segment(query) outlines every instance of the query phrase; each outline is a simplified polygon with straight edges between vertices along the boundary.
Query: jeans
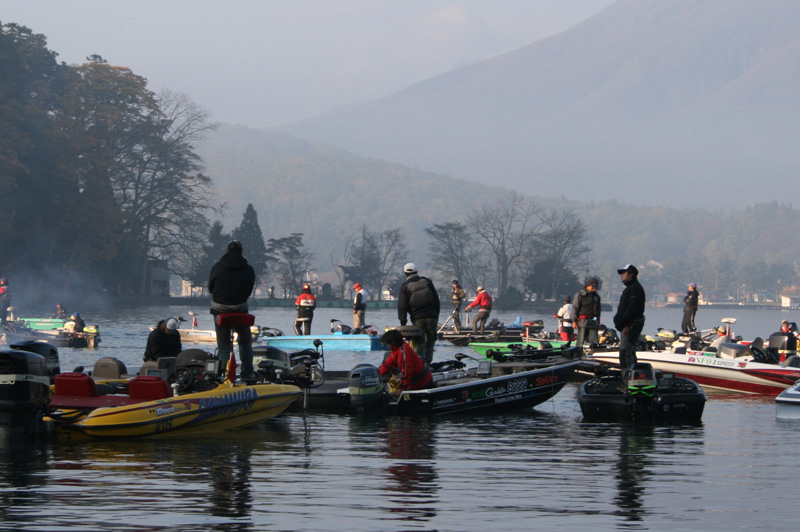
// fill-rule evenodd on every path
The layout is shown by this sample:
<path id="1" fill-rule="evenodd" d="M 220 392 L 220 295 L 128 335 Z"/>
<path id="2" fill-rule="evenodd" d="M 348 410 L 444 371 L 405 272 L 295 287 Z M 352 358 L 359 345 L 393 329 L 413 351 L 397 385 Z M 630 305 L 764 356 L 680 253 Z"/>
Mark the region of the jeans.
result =
<path id="1" fill-rule="evenodd" d="M 218 357 L 220 361 L 220 370 L 226 369 L 233 349 L 232 333 L 235 331 L 238 335 L 239 355 L 241 366 L 240 376 L 250 376 L 254 374 L 253 361 L 252 336 L 250 327 L 245 325 L 237 326 L 223 326 L 215 325 L 217 344 Z"/>

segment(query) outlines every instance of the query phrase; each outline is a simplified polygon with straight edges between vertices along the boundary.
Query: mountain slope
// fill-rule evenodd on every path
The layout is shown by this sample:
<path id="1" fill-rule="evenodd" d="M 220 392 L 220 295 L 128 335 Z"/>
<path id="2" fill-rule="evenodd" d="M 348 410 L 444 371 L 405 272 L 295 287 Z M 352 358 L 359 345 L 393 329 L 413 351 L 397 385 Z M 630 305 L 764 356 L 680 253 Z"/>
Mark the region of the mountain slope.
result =
<path id="1" fill-rule="evenodd" d="M 415 262 L 424 263 L 428 247 L 423 228 L 453 220 L 454 213 L 464 214 L 482 203 L 492 203 L 507 191 L 382 161 L 366 159 L 326 145 L 309 143 L 283 134 L 261 131 L 238 126 L 223 126 L 198 145 L 198 152 L 206 162 L 206 172 L 215 180 L 217 196 L 226 207 L 223 220 L 226 231 L 238 226 L 247 203 L 253 203 L 266 239 L 288 236 L 294 232 L 304 232 L 304 243 L 315 252 L 317 266 L 329 268 L 331 252 L 341 259 L 345 234 L 356 234 L 364 224 L 373 233 L 396 227 L 404 227 Z"/>
<path id="2" fill-rule="evenodd" d="M 796 59 L 800 50 L 800 3 L 781 0 L 622 0 L 570 30 L 499 57 L 431 78 L 386 98 L 343 108 L 310 120 L 280 128 L 302 138 L 325 142 L 358 154 L 419 167 L 481 182 L 490 182 L 531 194 L 588 199 L 618 198 L 640 204 L 686 205 L 687 197 L 712 202 L 724 189 L 724 201 L 750 202 L 774 200 L 774 189 L 796 173 L 800 158 L 800 63 Z"/>

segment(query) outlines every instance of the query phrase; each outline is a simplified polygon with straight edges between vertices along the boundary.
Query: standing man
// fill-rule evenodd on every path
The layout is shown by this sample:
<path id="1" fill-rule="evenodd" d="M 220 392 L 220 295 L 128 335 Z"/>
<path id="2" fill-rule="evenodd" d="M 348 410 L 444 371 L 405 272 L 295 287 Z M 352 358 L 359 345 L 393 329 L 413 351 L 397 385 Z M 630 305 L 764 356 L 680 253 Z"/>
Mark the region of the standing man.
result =
<path id="1" fill-rule="evenodd" d="M 699 295 L 697 291 L 697 286 L 694 282 L 688 285 L 688 292 L 684 299 L 684 303 L 685 305 L 681 328 L 683 333 L 691 333 L 696 331 L 695 321 L 695 317 L 697 310 Z"/>
<path id="2" fill-rule="evenodd" d="M 414 263 L 407 263 L 404 267 L 403 271 L 406 277 L 405 282 L 401 285 L 398 296 L 398 315 L 401 326 L 406 326 L 408 314 L 413 325 L 421 328 L 423 333 L 420 346 L 415 345 L 417 340 L 412 341 L 411 347 L 417 352 L 428 365 L 432 362 L 434 353 L 434 345 L 437 338 L 437 330 L 440 307 L 440 301 L 439 296 L 431 280 L 425 277 L 419 276 Z"/>
<path id="3" fill-rule="evenodd" d="M 464 309 L 468 312 L 472 307 L 478 307 L 478 312 L 473 322 L 472 329 L 472 333 L 475 334 L 478 332 L 478 325 L 480 322 L 480 332 L 482 335 L 485 331 L 485 326 L 492 309 L 492 298 L 489 293 L 484 290 L 483 286 L 477 286 L 477 297 Z"/>
<path id="4" fill-rule="evenodd" d="M 11 305 L 11 295 L 10 288 L 8 285 L 8 281 L 6 277 L 2 277 L 0 280 L 0 322 L 5 323 L 7 315 L 7 310 Z"/>
<path id="5" fill-rule="evenodd" d="M 454 329 L 456 332 L 460 332 L 461 324 L 460 315 L 462 302 L 466 297 L 466 293 L 460 285 L 457 279 L 452 281 L 452 290 L 451 301 L 453 308 L 453 313 Z"/>
<path id="6" fill-rule="evenodd" d="M 620 367 L 623 372 L 630 368 L 637 362 L 636 351 L 637 344 L 645 322 L 644 312 L 645 308 L 645 292 L 638 280 L 638 269 L 634 266 L 629 264 L 617 270 L 625 287 L 621 295 L 616 315 L 614 317 L 615 328 L 620 331 L 619 358 Z"/>
<path id="7" fill-rule="evenodd" d="M 356 292 L 354 297 L 353 316 L 353 328 L 359 330 L 366 326 L 365 317 L 366 305 L 369 296 L 367 292 L 360 283 L 355 283 L 353 288 Z"/>
<path id="8" fill-rule="evenodd" d="M 252 336 L 249 325 L 216 325 L 216 316 L 225 313 L 248 313 L 248 300 L 255 284 L 255 273 L 253 268 L 243 256 L 243 248 L 240 242 L 234 240 L 227 245 L 226 252 L 212 268 L 209 276 L 208 289 L 212 296 L 210 312 L 215 318 L 215 326 L 218 356 L 222 368 L 226 368 L 233 348 L 232 333 L 236 332 L 238 336 L 239 354 L 242 365 L 241 375 L 243 379 L 254 377 L 253 364 Z"/>
<path id="9" fill-rule="evenodd" d="M 312 323 L 314 311 L 316 307 L 316 297 L 311 292 L 310 284 L 304 284 L 300 294 L 296 300 L 297 316 L 294 325 L 294 330 L 297 335 L 310 335 L 311 323 Z"/>
<path id="10" fill-rule="evenodd" d="M 577 292 L 573 298 L 572 303 L 575 310 L 575 320 L 573 327 L 578 330 L 576 341 L 577 346 L 582 347 L 585 341 L 591 344 L 599 344 L 598 331 L 600 322 L 601 304 L 600 296 L 596 292 L 598 285 L 598 278 L 592 277 L 585 282 L 585 287 Z"/>

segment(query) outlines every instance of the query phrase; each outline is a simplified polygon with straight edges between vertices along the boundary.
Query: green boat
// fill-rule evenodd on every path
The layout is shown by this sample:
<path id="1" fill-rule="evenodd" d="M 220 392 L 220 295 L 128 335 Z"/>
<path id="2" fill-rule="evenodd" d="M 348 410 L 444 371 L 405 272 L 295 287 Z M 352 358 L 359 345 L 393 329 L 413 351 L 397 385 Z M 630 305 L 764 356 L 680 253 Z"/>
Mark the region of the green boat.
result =
<path id="1" fill-rule="evenodd" d="M 469 347 L 484 357 L 491 358 L 490 353 L 495 354 L 509 355 L 521 352 L 530 352 L 539 350 L 556 349 L 563 348 L 568 342 L 557 340 L 535 339 L 531 338 L 520 342 L 477 342 L 468 344 Z"/>
<path id="2" fill-rule="evenodd" d="M 24 322 L 25 326 L 33 330 L 52 330 L 64 328 L 65 324 L 68 320 L 64 319 L 44 318 L 19 318 L 19 321 Z"/>

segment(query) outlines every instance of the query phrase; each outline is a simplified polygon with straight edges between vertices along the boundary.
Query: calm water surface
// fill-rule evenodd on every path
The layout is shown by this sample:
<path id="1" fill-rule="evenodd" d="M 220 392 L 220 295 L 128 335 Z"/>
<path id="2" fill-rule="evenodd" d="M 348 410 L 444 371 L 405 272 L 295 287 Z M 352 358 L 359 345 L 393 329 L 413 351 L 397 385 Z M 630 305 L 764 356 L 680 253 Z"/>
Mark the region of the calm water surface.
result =
<path id="1" fill-rule="evenodd" d="M 583 424 L 575 395 L 578 385 L 571 383 L 553 399 L 532 410 L 497 416 L 462 416 L 437 419 L 390 418 L 380 419 L 318 414 L 286 414 L 254 428 L 198 438 L 123 442 L 101 441 L 79 444 L 48 442 L 8 446 L 0 451 L 0 530 L 267 530 L 428 531 L 543 530 L 685 530 L 796 529 L 793 444 L 800 440 L 800 423 L 776 420 L 772 398 L 732 395 L 710 395 L 702 426 L 638 428 L 626 424 Z M 109 316 L 87 316 L 87 322 L 100 324 L 103 342 L 97 351 L 63 349 L 60 356 L 63 370 L 82 364 L 90 368 L 97 356 L 117 356 L 133 369 L 140 364 L 149 325 L 169 314 L 188 317 L 189 308 L 142 308 Z M 770 335 L 783 318 L 799 321 L 790 314 L 774 311 L 705 312 L 701 308 L 697 325 L 708 329 L 725 316 L 738 317 L 734 330 L 745 338 Z M 347 369 L 359 362 L 379 363 L 382 353 L 325 353 L 328 369 Z M 681 309 L 648 309 L 646 332 L 679 324 Z M 256 311 L 258 324 L 291 330 L 291 310 L 266 309 Z M 320 309 L 315 317 L 314 332 L 326 332 L 331 317 L 350 322 L 348 309 Z M 367 321 L 380 327 L 397 324 L 392 310 L 368 312 Z M 443 344 L 437 347 L 437 360 L 463 349 Z M 210 328 L 211 321 L 204 308 L 200 310 L 200 328 Z M 527 319 L 544 318 L 549 328 L 555 324 L 549 316 L 523 316 Z M 498 317 L 509 324 L 516 316 L 499 312 Z"/>

